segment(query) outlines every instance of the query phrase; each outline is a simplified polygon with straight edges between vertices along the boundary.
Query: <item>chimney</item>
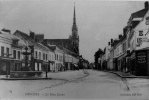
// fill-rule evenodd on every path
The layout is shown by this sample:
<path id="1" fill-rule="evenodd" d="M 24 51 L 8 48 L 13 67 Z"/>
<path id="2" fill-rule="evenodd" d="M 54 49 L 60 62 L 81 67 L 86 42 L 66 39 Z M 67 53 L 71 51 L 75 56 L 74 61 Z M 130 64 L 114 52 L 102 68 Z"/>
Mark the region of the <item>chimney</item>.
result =
<path id="1" fill-rule="evenodd" d="M 122 35 L 120 33 L 119 37 L 119 41 L 121 39 Z"/>
<path id="2" fill-rule="evenodd" d="M 111 47 L 113 44 L 113 39 L 111 39 Z"/>
<path id="3" fill-rule="evenodd" d="M 113 43 L 113 39 L 111 39 L 111 43 Z"/>
<path id="4" fill-rule="evenodd" d="M 3 28 L 2 31 L 6 32 L 10 34 L 11 34 L 11 31 L 8 29 Z"/>
<path id="5" fill-rule="evenodd" d="M 30 36 L 34 41 L 35 39 L 35 33 L 30 31 Z"/>
<path id="6" fill-rule="evenodd" d="M 110 45 L 110 42 L 108 42 L 108 45 Z"/>
<path id="7" fill-rule="evenodd" d="M 44 34 L 36 34 L 35 41 L 38 42 L 42 42 L 44 38 Z"/>
<path id="8" fill-rule="evenodd" d="M 147 1 L 144 3 L 145 9 L 148 9 L 149 7 L 149 2 Z"/>
<path id="9" fill-rule="evenodd" d="M 44 40 L 44 42 L 47 46 L 48 44 L 48 40 Z"/>
<path id="10" fill-rule="evenodd" d="M 127 30 L 126 26 L 124 29 L 123 27 L 123 36 L 125 36 L 127 31 Z"/>

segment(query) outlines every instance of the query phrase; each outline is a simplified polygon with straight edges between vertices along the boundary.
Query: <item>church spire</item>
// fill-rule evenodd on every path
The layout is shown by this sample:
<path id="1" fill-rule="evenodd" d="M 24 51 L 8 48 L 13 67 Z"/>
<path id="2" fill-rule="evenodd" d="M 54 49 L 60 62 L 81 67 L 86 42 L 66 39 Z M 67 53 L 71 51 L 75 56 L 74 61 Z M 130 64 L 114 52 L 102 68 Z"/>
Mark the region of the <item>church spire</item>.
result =
<path id="1" fill-rule="evenodd" d="M 73 20 L 73 24 L 76 24 L 76 20 L 75 11 L 75 1 L 74 3 L 74 15 Z"/>
<path id="2" fill-rule="evenodd" d="M 76 19 L 75 8 L 75 2 L 74 5 L 74 11 L 73 22 L 72 31 L 76 30 L 77 31 Z"/>

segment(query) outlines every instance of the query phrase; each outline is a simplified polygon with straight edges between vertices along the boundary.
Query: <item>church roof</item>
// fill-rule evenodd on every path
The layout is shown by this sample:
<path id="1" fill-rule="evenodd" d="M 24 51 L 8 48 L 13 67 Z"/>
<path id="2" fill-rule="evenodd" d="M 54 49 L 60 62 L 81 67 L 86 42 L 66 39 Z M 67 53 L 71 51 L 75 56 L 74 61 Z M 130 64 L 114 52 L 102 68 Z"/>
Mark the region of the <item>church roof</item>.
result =
<path id="1" fill-rule="evenodd" d="M 70 49 L 72 45 L 71 44 L 72 40 L 70 39 L 44 39 L 44 42 L 47 42 L 47 44 L 55 45 L 60 46 L 62 46 L 68 49 Z"/>

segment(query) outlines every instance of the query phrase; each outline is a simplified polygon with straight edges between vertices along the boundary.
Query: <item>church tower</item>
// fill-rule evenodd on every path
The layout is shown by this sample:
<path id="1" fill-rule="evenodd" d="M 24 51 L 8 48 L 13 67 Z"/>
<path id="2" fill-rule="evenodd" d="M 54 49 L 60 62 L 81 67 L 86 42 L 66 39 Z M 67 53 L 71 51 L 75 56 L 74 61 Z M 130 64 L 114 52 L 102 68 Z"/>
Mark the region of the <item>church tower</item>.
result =
<path id="1" fill-rule="evenodd" d="M 72 48 L 75 53 L 79 54 L 79 39 L 78 32 L 78 28 L 76 24 L 76 20 L 75 7 L 75 3 L 74 5 L 74 14 L 73 19 L 72 32 L 72 36 L 71 34 L 70 38 L 72 41 Z"/>

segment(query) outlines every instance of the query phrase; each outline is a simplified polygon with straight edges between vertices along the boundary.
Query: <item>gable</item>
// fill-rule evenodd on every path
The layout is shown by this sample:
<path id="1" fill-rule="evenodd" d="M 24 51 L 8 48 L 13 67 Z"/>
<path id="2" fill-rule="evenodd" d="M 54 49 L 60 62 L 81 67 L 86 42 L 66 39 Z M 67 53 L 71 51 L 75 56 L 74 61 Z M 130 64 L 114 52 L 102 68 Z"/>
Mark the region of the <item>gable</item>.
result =
<path id="1" fill-rule="evenodd" d="M 149 17 L 149 12 L 148 10 L 142 21 L 136 26 L 135 30 L 142 30 L 149 29 L 149 23 L 148 25 L 146 24 L 147 22 L 146 18 Z"/>

